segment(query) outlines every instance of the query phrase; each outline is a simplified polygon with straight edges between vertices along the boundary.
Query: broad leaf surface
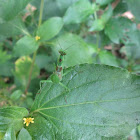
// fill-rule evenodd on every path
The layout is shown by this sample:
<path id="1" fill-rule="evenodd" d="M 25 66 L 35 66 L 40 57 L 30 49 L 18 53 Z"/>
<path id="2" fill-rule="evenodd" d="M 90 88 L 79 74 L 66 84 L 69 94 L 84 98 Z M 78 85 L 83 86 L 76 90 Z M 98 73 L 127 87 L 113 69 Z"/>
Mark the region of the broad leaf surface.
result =
<path id="1" fill-rule="evenodd" d="M 66 85 L 70 90 L 69 92 L 64 88 L 58 84 L 48 83 L 44 84 L 40 94 L 36 98 L 31 110 L 35 119 L 35 123 L 29 126 L 29 131 L 32 136 L 37 140 L 41 140 L 41 138 L 48 139 L 45 137 L 46 133 L 44 134 L 40 133 L 40 131 L 33 131 L 34 128 L 39 127 L 37 128 L 43 129 L 44 125 L 43 121 L 39 123 L 41 125 L 38 127 L 38 122 L 37 124 L 40 115 L 50 123 L 47 124 L 51 127 L 50 130 L 55 135 L 55 139 L 66 139 L 73 140 L 82 139 L 93 140 L 91 139 L 101 140 L 102 138 L 112 140 L 110 139 L 116 140 L 126 138 L 133 128 L 135 128 L 137 124 L 140 120 L 140 77 L 138 76 L 132 75 L 128 72 L 119 68 L 109 66 L 93 64 L 83 64 L 85 65 L 76 66 L 70 69 L 68 73 L 63 77 L 62 83 Z M 37 120 L 36 118 L 37 116 L 39 117 Z M 47 128 L 47 132 L 49 131 Z"/>
<path id="2" fill-rule="evenodd" d="M 36 35 L 40 36 L 40 41 L 48 40 L 56 36 L 60 31 L 63 26 L 63 22 L 62 18 L 58 17 L 54 17 L 52 18 L 51 18 L 46 21 L 41 25 L 37 31 Z"/>
<path id="3" fill-rule="evenodd" d="M 58 57 L 59 57 L 60 53 L 59 55 L 59 50 L 62 50 L 66 52 L 66 55 L 64 57 L 64 61 L 62 65 L 66 67 L 73 66 L 77 64 L 87 63 L 91 63 L 92 61 L 92 50 L 90 51 L 87 44 L 78 36 L 70 33 L 66 33 L 62 35 L 55 40 L 53 42 L 54 45 L 53 48 Z"/>
<path id="4" fill-rule="evenodd" d="M 16 56 L 20 56 L 29 55 L 36 51 L 38 49 L 39 45 L 39 43 L 35 40 L 36 39 L 30 36 L 25 36 L 23 37 L 19 40 L 17 42 L 14 48 L 14 52 Z"/>
<path id="5" fill-rule="evenodd" d="M 21 12 L 31 0 L 0 0 L 0 23 L 11 20 L 12 19 L 20 13 L 18 12 Z"/>
<path id="6" fill-rule="evenodd" d="M 80 0 L 78 1 L 68 8 L 68 9 L 65 14 L 63 18 L 65 24 L 71 24 L 80 23 L 86 20 L 86 18 L 88 18 L 90 14 L 94 13 L 94 11 L 91 4 L 88 0 Z"/>
<path id="7" fill-rule="evenodd" d="M 7 138 L 6 136 L 5 134 L 4 140 L 10 140 L 10 139 L 7 139 L 10 138 L 11 136 L 11 139 L 12 140 L 15 140 L 13 139 L 12 138 L 14 138 L 14 134 L 12 133 L 15 133 L 21 129 L 23 125 L 23 116 L 24 118 L 27 114 L 28 116 L 28 112 L 25 108 L 17 107 L 7 107 L 5 108 L 0 108 L 0 133 L 7 133 L 9 134 L 6 134 L 10 136 Z"/>

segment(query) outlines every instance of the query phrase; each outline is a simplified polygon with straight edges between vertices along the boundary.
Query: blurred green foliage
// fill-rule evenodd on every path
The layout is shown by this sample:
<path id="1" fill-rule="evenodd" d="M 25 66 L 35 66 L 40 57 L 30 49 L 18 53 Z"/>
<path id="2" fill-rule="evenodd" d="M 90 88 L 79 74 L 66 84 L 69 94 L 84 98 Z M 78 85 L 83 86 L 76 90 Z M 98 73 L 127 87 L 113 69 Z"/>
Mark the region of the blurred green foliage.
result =
<path id="1" fill-rule="evenodd" d="M 64 50 L 66 54 L 62 65 L 63 68 L 68 68 L 68 73 L 74 66 L 82 64 L 93 64 L 107 65 L 115 67 L 119 67 L 125 69 L 133 74 L 140 75 L 140 0 L 58 0 L 0 0 L 0 112 L 0 139 L 9 140 L 16 140 L 15 132 L 18 136 L 17 139 L 24 140 L 26 136 L 30 140 L 31 138 L 30 133 L 36 139 L 41 140 L 41 134 L 37 133 L 37 137 L 33 134 L 36 129 L 37 128 L 29 129 L 29 133 L 26 129 L 22 128 L 21 119 L 28 114 L 27 108 L 29 111 L 32 105 L 36 106 L 37 98 L 34 102 L 35 97 L 43 91 L 39 87 L 40 80 L 47 80 L 50 75 L 55 71 L 60 55 L 59 51 Z M 134 138 L 134 140 L 138 140 L 140 136 L 139 126 L 137 125 L 125 138 L 130 136 Z M 41 123 L 48 124 L 45 129 L 50 129 L 53 127 L 49 124 L 50 120 L 45 119 L 41 116 L 36 116 L 38 126 Z M 42 128 L 40 129 L 47 140 L 63 138 L 58 135 L 56 136 L 50 132 L 46 135 Z M 11 122 L 12 117 L 6 118 L 8 115 L 7 110 L 14 112 L 13 116 L 14 120 L 13 124 Z M 8 127 L 1 128 L 1 120 L 3 120 L 10 123 Z M 124 134 L 120 136 L 110 136 L 109 140 L 113 140 L 123 138 Z M 106 140 L 105 134 L 102 138 L 98 136 L 95 138 Z M 10 108 L 9 106 L 17 106 L 25 108 L 14 107 Z M 16 123 L 19 123 L 17 127 L 12 125 Z M 73 73 L 71 77 L 76 73 L 76 69 Z M 64 133 L 64 139 L 68 135 Z M 92 73 L 89 67 L 89 74 Z M 9 107 L 4 110 L 3 107 Z M 21 114 L 16 118 L 17 114 Z"/>

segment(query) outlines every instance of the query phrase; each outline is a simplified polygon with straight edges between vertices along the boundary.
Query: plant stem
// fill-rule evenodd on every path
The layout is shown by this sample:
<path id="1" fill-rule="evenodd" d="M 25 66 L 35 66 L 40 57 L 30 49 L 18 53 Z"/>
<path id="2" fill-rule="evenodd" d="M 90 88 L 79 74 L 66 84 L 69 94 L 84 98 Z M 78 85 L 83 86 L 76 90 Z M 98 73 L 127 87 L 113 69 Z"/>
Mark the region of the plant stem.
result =
<path id="1" fill-rule="evenodd" d="M 27 85 L 25 91 L 26 96 L 27 95 L 29 86 L 30 86 L 32 74 L 35 61 L 36 56 L 37 54 L 37 50 L 36 50 L 33 55 L 33 59 L 30 69 L 29 73 L 29 77 Z M 42 22 L 42 18 L 44 5 L 44 0 L 41 0 L 40 9 L 40 11 L 39 20 L 38 26 L 39 28 Z"/>
<path id="2" fill-rule="evenodd" d="M 41 0 L 40 11 L 39 19 L 38 28 L 40 26 L 42 22 L 42 18 L 44 5 L 44 0 Z"/>
<path id="3" fill-rule="evenodd" d="M 98 50 L 99 47 L 99 30 L 97 33 L 96 40 L 96 44 Z M 95 20 L 97 20 L 98 19 L 96 11 L 94 13 Z"/>

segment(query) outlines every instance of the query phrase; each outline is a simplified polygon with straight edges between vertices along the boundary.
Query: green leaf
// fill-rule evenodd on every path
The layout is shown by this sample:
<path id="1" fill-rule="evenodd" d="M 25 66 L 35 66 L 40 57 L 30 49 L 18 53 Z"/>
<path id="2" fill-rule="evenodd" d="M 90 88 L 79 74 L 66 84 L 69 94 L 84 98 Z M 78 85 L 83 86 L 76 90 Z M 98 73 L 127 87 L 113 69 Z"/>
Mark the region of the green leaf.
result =
<path id="1" fill-rule="evenodd" d="M 64 58 L 64 61 L 62 65 L 66 67 L 68 67 L 73 66 L 77 64 L 88 63 L 92 63 L 92 54 L 93 52 L 89 49 L 87 44 L 78 36 L 70 33 L 66 33 L 62 35 L 55 40 L 53 41 L 54 45 L 53 47 L 54 51 L 57 55 L 59 57 L 60 53 L 59 55 L 59 50 L 63 50 L 67 53 L 66 54 Z"/>
<path id="2" fill-rule="evenodd" d="M 10 97 L 13 101 L 15 101 L 19 99 L 23 93 L 21 90 L 18 90 L 14 91 Z"/>
<path id="3" fill-rule="evenodd" d="M 59 1 L 61 0 L 56 0 L 56 3 L 58 7 L 61 12 L 61 14 L 64 14 L 67 9 L 76 2 L 79 0 L 71 0 L 65 1 L 67 0 L 63 0 Z"/>
<path id="4" fill-rule="evenodd" d="M 90 27 L 89 31 L 100 31 L 104 29 L 105 25 L 102 19 L 98 19 L 94 21 L 91 28 Z"/>
<path id="5" fill-rule="evenodd" d="M 55 133 L 53 129 L 54 129 L 54 126 L 46 119 L 42 116 L 41 115 L 37 115 L 35 116 L 34 117 L 34 124 L 29 125 L 27 128 L 27 129 L 32 137 L 33 139 L 34 140 L 43 140 L 41 139 L 48 140 L 55 140 L 56 138 Z"/>
<path id="6" fill-rule="evenodd" d="M 108 8 L 101 17 L 102 21 L 105 23 L 107 23 L 110 18 L 112 17 L 113 11 L 111 4 L 110 6 L 109 4 Z"/>
<path id="7" fill-rule="evenodd" d="M 25 128 L 22 128 L 18 136 L 17 140 L 32 140 L 32 138 L 29 133 Z"/>
<path id="8" fill-rule="evenodd" d="M 54 64 L 56 60 L 54 55 L 53 54 L 50 56 L 44 54 L 40 54 L 36 56 L 36 58 L 35 62 L 40 69 L 45 68 L 47 71 L 52 72 L 55 70 Z"/>
<path id="9" fill-rule="evenodd" d="M 23 117 L 27 115 L 28 115 L 28 111 L 24 108 L 18 107 L 8 107 L 4 108 L 0 108 L 0 133 L 3 132 L 1 133 L 6 133 L 4 139 L 5 140 L 15 140 L 11 138 L 14 138 L 14 134 L 12 133 L 15 133 L 19 131 L 21 129 L 23 125 Z"/>
<path id="10" fill-rule="evenodd" d="M 63 26 L 63 22 L 62 18 L 58 17 L 55 17 L 51 18 L 44 22 L 38 29 L 36 34 L 39 36 L 40 36 L 40 41 L 43 41 L 48 40 L 54 37 L 59 33 Z"/>
<path id="11" fill-rule="evenodd" d="M 28 34 L 28 31 L 27 31 L 23 22 L 21 18 L 17 17 L 19 18 L 16 18 L 8 22 L 0 24 L 0 35 L 2 35 L 6 37 L 11 37 L 12 36 L 24 34 Z"/>
<path id="12" fill-rule="evenodd" d="M 113 13 L 112 6 L 111 8 L 110 4 L 108 8 L 101 17 L 100 19 L 95 19 L 97 20 L 93 21 L 93 25 L 91 27 L 89 31 L 99 31 L 103 30 L 106 24 L 111 17 Z"/>
<path id="13" fill-rule="evenodd" d="M 102 6 L 105 5 L 106 5 L 112 2 L 114 0 L 96 0 L 96 3 Z"/>
<path id="14" fill-rule="evenodd" d="M 8 55 L 6 51 L 3 51 L 0 47 L 0 64 L 7 62 L 11 57 L 11 55 Z"/>
<path id="15" fill-rule="evenodd" d="M 30 57 L 26 56 L 25 58 L 25 56 L 20 58 L 17 60 L 16 59 L 15 66 L 15 72 L 14 74 L 16 77 L 20 82 L 20 84 L 21 82 L 24 88 L 27 84 L 29 76 L 31 64 L 32 64 L 32 59 Z M 32 79 L 38 76 L 39 74 L 39 69 L 35 64 L 33 67 L 32 75 L 31 79 Z"/>
<path id="16" fill-rule="evenodd" d="M 111 19 L 110 19 L 108 23 L 106 25 L 105 29 L 105 33 L 111 40 L 113 42 L 118 44 L 119 43 L 121 39 L 125 37 L 124 35 L 129 31 L 130 31 L 132 27 L 132 23 L 129 19 L 125 18 L 113 18 Z"/>
<path id="17" fill-rule="evenodd" d="M 140 31 L 139 30 L 135 30 L 133 31 L 129 31 L 131 32 L 127 33 L 127 41 L 125 43 L 125 48 L 126 54 L 129 59 L 140 59 Z"/>
<path id="18" fill-rule="evenodd" d="M 105 34 L 110 38 L 112 42 L 117 43 L 121 42 L 120 41 L 120 38 L 124 37 L 123 36 L 123 32 L 121 28 L 120 27 L 119 23 L 117 19 L 115 20 L 116 19 L 111 19 L 107 24 L 105 28 Z"/>
<path id="19" fill-rule="evenodd" d="M 14 48 L 14 53 L 16 56 L 20 56 L 29 55 L 36 51 L 38 49 L 39 45 L 39 43 L 35 40 L 36 39 L 30 36 L 25 36 L 23 37 L 19 40 L 17 42 Z"/>
<path id="20" fill-rule="evenodd" d="M 104 64 L 114 66 L 119 66 L 116 58 L 113 54 L 109 52 L 104 50 L 105 51 L 100 51 L 99 56 L 99 60 L 101 64 Z"/>
<path id="21" fill-rule="evenodd" d="M 8 21 L 12 19 L 20 13 L 18 12 L 21 12 L 31 0 L 0 0 L 0 23 L 2 23 Z"/>
<path id="22" fill-rule="evenodd" d="M 73 67 L 68 69 L 70 71 L 63 78 L 62 83 L 66 85 L 70 90 L 69 92 L 65 90 L 65 88 L 58 84 L 50 83 L 46 83 L 44 84 L 40 94 L 37 95 L 34 103 L 31 109 L 31 114 L 35 117 L 35 121 L 34 126 L 30 127 L 29 125 L 30 132 L 36 127 L 40 128 L 44 128 L 44 122 L 39 125 L 43 127 L 38 127 L 38 123 L 36 123 L 36 117 L 41 115 L 45 119 L 50 123 L 47 124 L 51 127 L 49 130 L 46 128 L 47 131 L 51 131 L 55 135 L 55 139 L 70 139 L 74 140 L 81 139 L 88 139 L 86 140 L 94 139 L 94 140 L 103 138 L 110 139 L 118 140 L 120 138 L 125 139 L 131 131 L 136 125 L 140 119 L 140 76 L 132 75 L 128 72 L 119 68 L 109 66 L 94 64 L 84 64 L 82 65 Z M 39 131 L 36 131 L 36 133 L 30 133 L 37 140 L 42 137 L 47 139 L 46 136 Z"/>
<path id="23" fill-rule="evenodd" d="M 4 138 L 2 139 L 5 140 L 16 140 L 16 138 L 14 130 L 12 126 L 10 127 L 9 127 L 5 134 Z"/>
<path id="24" fill-rule="evenodd" d="M 139 15 L 140 11 L 140 7 L 139 9 L 140 3 L 140 1 L 138 0 L 127 0 L 126 3 L 127 1 L 128 7 L 134 15 L 136 18 L 137 19 L 140 21 L 140 13 Z"/>
<path id="25" fill-rule="evenodd" d="M 94 13 L 94 9 L 92 7 L 91 3 L 87 0 L 80 0 L 78 1 L 68 8 L 68 9 L 65 14 L 63 18 L 65 24 L 69 24 L 80 23 L 86 20 L 89 16 L 90 15 Z"/>

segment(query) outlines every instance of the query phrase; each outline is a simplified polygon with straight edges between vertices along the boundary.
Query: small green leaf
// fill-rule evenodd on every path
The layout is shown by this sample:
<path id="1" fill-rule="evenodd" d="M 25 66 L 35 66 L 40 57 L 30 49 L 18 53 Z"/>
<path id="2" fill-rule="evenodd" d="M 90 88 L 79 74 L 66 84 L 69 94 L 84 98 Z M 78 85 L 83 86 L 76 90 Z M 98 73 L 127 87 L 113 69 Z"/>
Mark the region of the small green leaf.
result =
<path id="1" fill-rule="evenodd" d="M 26 56 L 25 58 L 25 56 L 20 58 L 15 62 L 15 73 L 14 73 L 16 77 L 20 82 L 20 84 L 21 82 L 24 88 L 27 84 L 29 76 L 31 64 L 32 64 L 32 59 L 30 57 Z M 32 79 L 39 75 L 39 69 L 35 64 L 33 67 L 32 75 L 31 79 Z"/>
<path id="2" fill-rule="evenodd" d="M 110 6 L 109 4 L 108 8 L 101 17 L 102 21 L 105 23 L 107 23 L 110 18 L 112 17 L 113 11 L 111 4 Z"/>
<path id="3" fill-rule="evenodd" d="M 106 5 L 112 2 L 114 0 L 96 0 L 96 3 L 102 6 L 105 5 Z"/>
<path id="4" fill-rule="evenodd" d="M 29 133 L 25 128 L 22 128 L 18 136 L 17 140 L 32 140 L 32 138 Z"/>
<path id="5" fill-rule="evenodd" d="M 40 41 L 43 41 L 48 40 L 56 36 L 60 31 L 63 26 L 63 22 L 62 18 L 58 17 L 54 17 L 52 18 L 51 18 L 44 22 L 38 29 L 36 35 L 40 37 Z"/>
<path id="6" fill-rule="evenodd" d="M 15 101 L 19 99 L 23 93 L 21 90 L 18 90 L 14 91 L 10 97 L 13 101 Z"/>
<path id="7" fill-rule="evenodd" d="M 30 36 L 25 36 L 23 37 L 19 40 L 18 41 L 15 46 L 14 48 L 14 52 L 16 56 L 22 56 L 29 55 L 36 51 L 38 49 L 39 45 L 39 43 L 35 40 L 36 39 Z"/>
<path id="8" fill-rule="evenodd" d="M 23 125 L 23 117 L 27 115 L 28 115 L 28 111 L 24 108 L 18 107 L 8 107 L 4 108 L 0 108 L 0 134 L 1 132 L 4 133 L 2 132 L 6 133 L 4 138 L 6 139 L 4 140 L 13 140 L 15 139 L 11 139 L 14 138 L 14 134 L 12 133 L 15 133 L 21 129 Z"/>
<path id="9" fill-rule="evenodd" d="M 78 1 L 68 8 L 68 9 L 65 14 L 63 18 L 65 24 L 69 24 L 80 23 L 86 20 L 89 16 L 90 15 L 94 13 L 94 9 L 92 7 L 91 3 L 87 0 L 80 0 Z"/>
<path id="10" fill-rule="evenodd" d="M 105 51 L 100 51 L 99 55 L 97 56 L 99 56 L 99 60 L 101 64 L 104 64 L 114 66 L 119 66 L 116 58 L 113 54 L 109 52 L 104 50 Z"/>
<path id="11" fill-rule="evenodd" d="M 63 139 L 82 140 L 80 139 L 89 140 L 94 139 L 92 140 L 100 139 L 104 138 L 105 140 L 110 139 L 118 140 L 119 139 L 125 139 L 131 131 L 136 126 L 140 119 L 140 77 L 135 75 L 131 75 L 128 71 L 120 69 L 115 67 L 95 64 L 85 64 L 73 67 L 68 70 L 72 70 L 63 77 L 62 82 L 64 84 L 71 90 L 66 92 L 65 88 L 58 84 L 52 83 L 46 83 L 44 84 L 40 94 L 37 95 L 34 103 L 31 109 L 31 112 L 35 118 L 35 123 L 30 127 L 29 125 L 29 131 L 32 136 L 36 140 L 42 138 L 47 139 L 46 133 L 42 129 L 42 133 L 39 131 L 35 131 L 35 128 L 44 128 L 44 124 L 43 121 L 39 123 L 36 123 L 36 119 L 37 117 L 41 119 L 40 115 L 49 122 L 48 124 L 51 128 L 45 128 L 47 131 L 51 132 L 55 135 L 55 139 Z M 40 126 L 37 125 L 40 124 Z"/>
<path id="12" fill-rule="evenodd" d="M 12 19 L 20 13 L 18 12 L 21 12 L 31 0 L 0 0 L 0 23 L 2 23 L 8 21 Z"/>
<path id="13" fill-rule="evenodd" d="M 110 19 L 108 23 L 106 25 L 105 30 L 105 34 L 110 38 L 112 42 L 117 43 L 119 43 L 122 38 L 125 37 L 124 35 L 131 30 L 132 26 L 132 22 L 128 19 L 124 18 L 114 18 Z"/>
<path id="14" fill-rule="evenodd" d="M 93 52 L 89 50 L 88 45 L 78 36 L 70 33 L 66 33 L 62 35 L 55 40 L 54 39 L 54 44 L 53 48 L 58 57 L 59 57 L 60 53 L 59 55 L 59 50 L 63 50 L 67 53 L 66 54 L 64 58 L 64 62 L 62 62 L 62 65 L 66 67 L 68 67 L 73 66 L 77 64 L 88 63 L 92 63 L 92 54 Z"/>
<path id="15" fill-rule="evenodd" d="M 133 30 L 135 31 L 130 31 L 127 35 L 128 39 L 125 43 L 125 48 L 127 57 L 130 59 L 140 59 L 140 31 L 138 30 Z"/>
<path id="16" fill-rule="evenodd" d="M 8 55 L 6 51 L 3 51 L 0 47 L 0 64 L 7 62 L 11 57 L 11 55 Z"/>
<path id="17" fill-rule="evenodd" d="M 124 37 L 123 36 L 123 31 L 120 27 L 119 22 L 116 21 L 118 20 L 112 19 L 107 23 L 107 24 L 105 28 L 105 34 L 110 38 L 112 42 L 117 43 L 121 42 L 120 41 L 120 38 Z"/>
<path id="18" fill-rule="evenodd" d="M 16 136 L 14 130 L 12 126 L 10 126 L 6 132 L 3 138 L 3 140 L 16 140 Z"/>
<path id="19" fill-rule="evenodd" d="M 106 24 L 111 17 L 113 13 L 112 6 L 111 8 L 110 4 L 108 8 L 101 17 L 100 19 L 96 19 L 94 22 L 93 20 L 93 24 L 89 30 L 90 31 L 99 31 L 103 30 Z"/>
<path id="20" fill-rule="evenodd" d="M 99 31 L 103 30 L 105 25 L 102 19 L 98 19 L 94 21 L 91 28 L 90 27 L 89 31 Z"/>

